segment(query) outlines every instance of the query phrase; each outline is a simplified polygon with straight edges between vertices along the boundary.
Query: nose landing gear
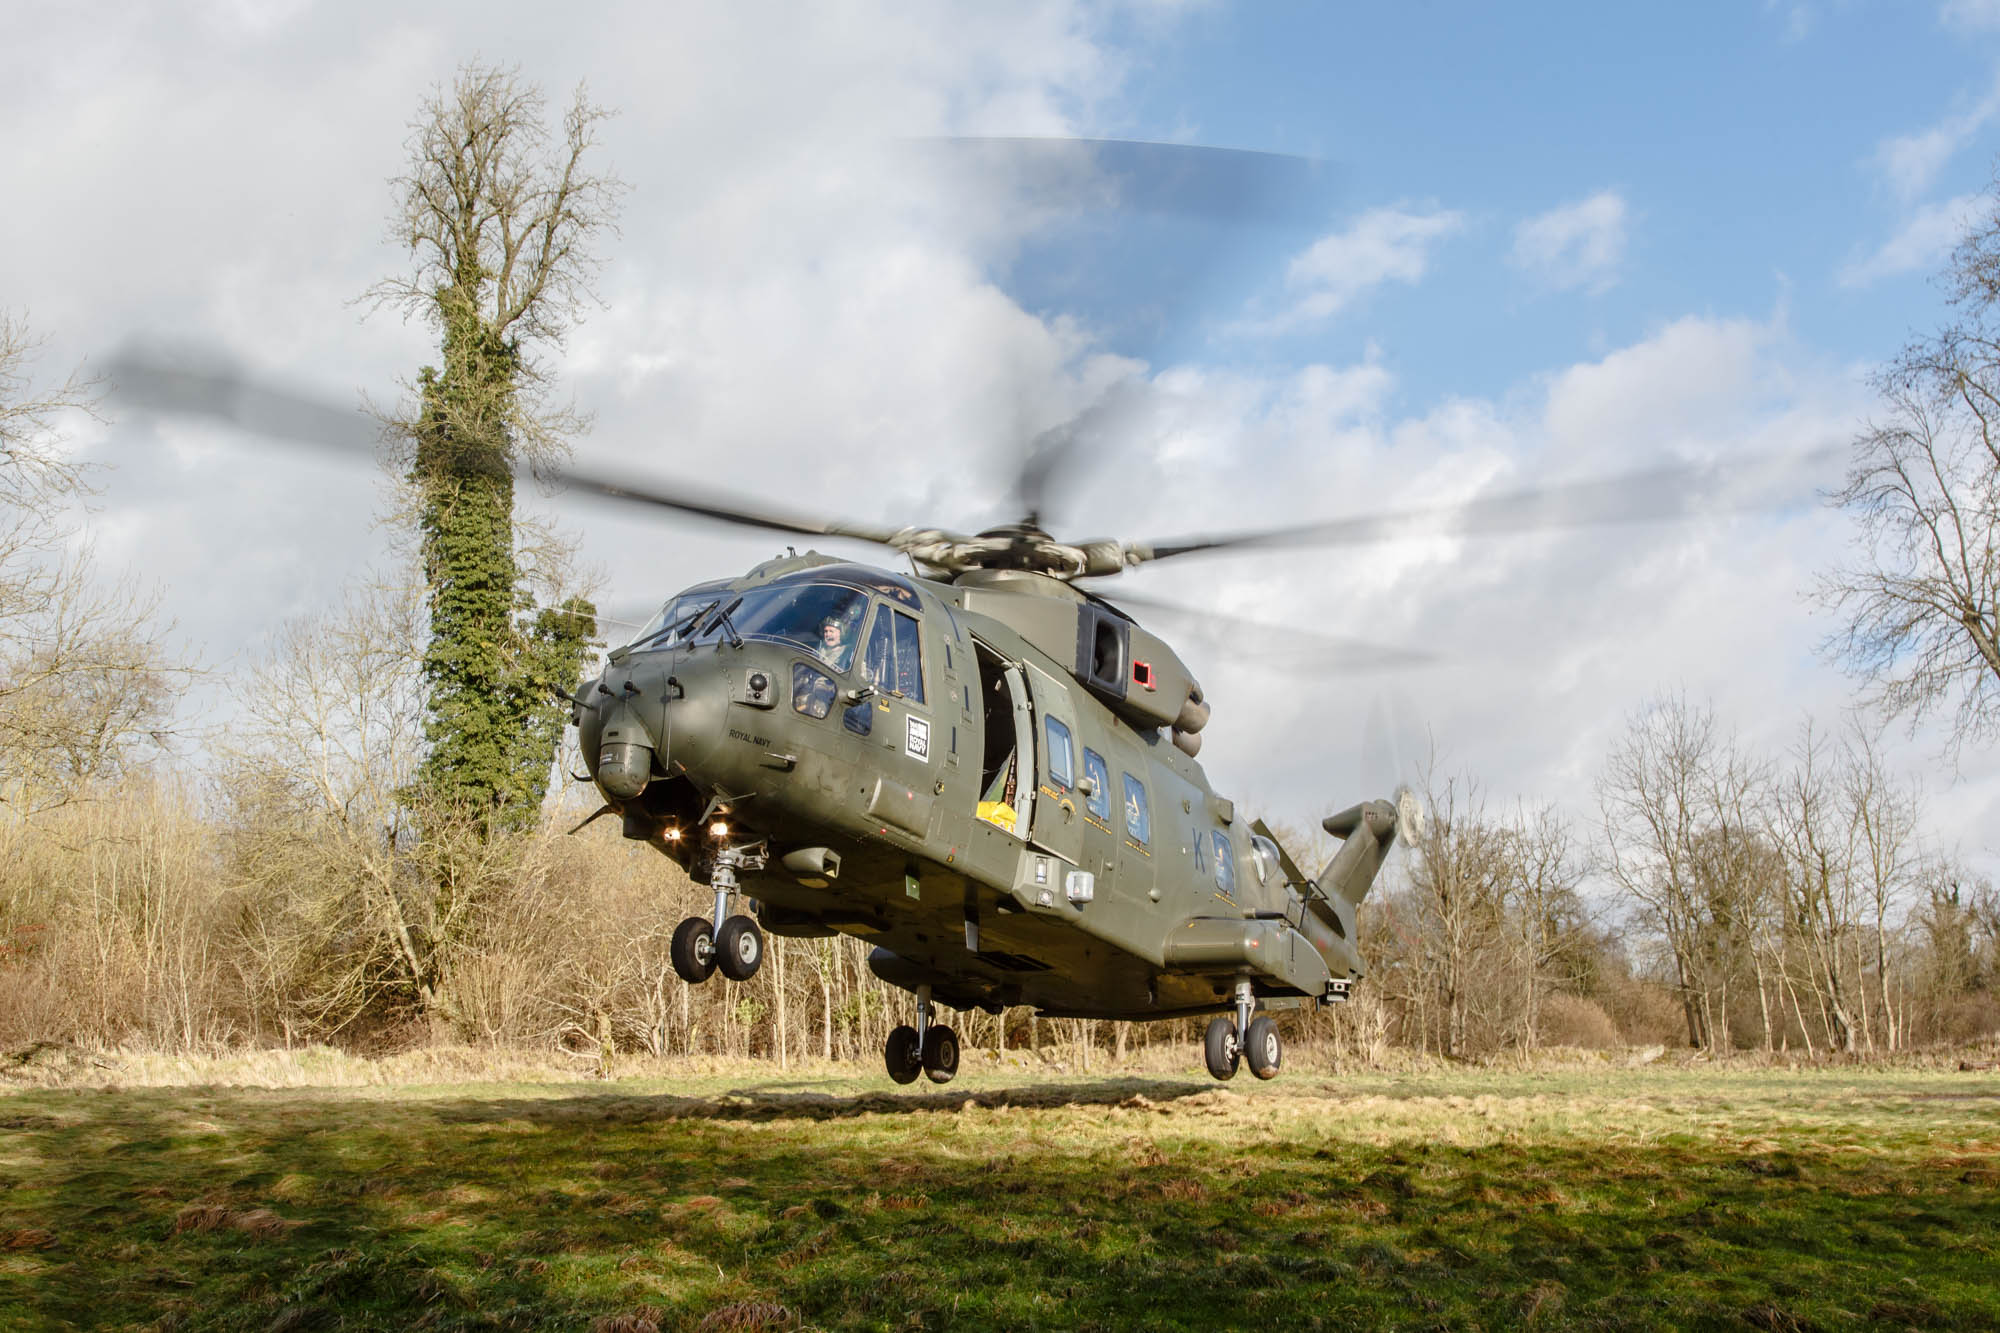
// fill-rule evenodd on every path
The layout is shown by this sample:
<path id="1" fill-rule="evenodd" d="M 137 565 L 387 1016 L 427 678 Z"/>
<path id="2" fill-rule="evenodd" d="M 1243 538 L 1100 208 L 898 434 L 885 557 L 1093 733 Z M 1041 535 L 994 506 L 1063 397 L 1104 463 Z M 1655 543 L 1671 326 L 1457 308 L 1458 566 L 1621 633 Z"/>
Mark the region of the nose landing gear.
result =
<path id="1" fill-rule="evenodd" d="M 918 987 L 917 1026 L 902 1025 L 892 1030 L 885 1044 L 885 1064 L 890 1077 L 899 1084 L 912 1083 L 921 1071 L 934 1083 L 947 1083 L 955 1076 L 959 1063 L 959 1040 L 954 1028 L 933 1022 L 932 990 L 928 984 Z"/>
<path id="2" fill-rule="evenodd" d="M 1250 982 L 1244 980 L 1237 983 L 1235 994 L 1236 1019 L 1220 1015 L 1212 1019 L 1204 1034 L 1203 1049 L 1206 1068 L 1218 1081 L 1234 1077 L 1240 1062 L 1247 1062 L 1255 1076 L 1265 1081 L 1276 1076 L 1282 1065 L 1282 1040 L 1274 1022 L 1267 1014 L 1253 1017 L 1255 998 Z"/>
<path id="3" fill-rule="evenodd" d="M 750 915 L 730 915 L 730 905 L 738 890 L 738 869 L 762 869 L 766 859 L 761 844 L 749 849 L 731 848 L 717 852 L 709 879 L 714 892 L 712 920 L 693 916 L 682 921 L 674 932 L 669 956 L 676 974 L 692 985 L 706 981 L 718 967 L 729 980 L 746 981 L 755 976 L 761 965 L 765 945 L 760 927 Z"/>

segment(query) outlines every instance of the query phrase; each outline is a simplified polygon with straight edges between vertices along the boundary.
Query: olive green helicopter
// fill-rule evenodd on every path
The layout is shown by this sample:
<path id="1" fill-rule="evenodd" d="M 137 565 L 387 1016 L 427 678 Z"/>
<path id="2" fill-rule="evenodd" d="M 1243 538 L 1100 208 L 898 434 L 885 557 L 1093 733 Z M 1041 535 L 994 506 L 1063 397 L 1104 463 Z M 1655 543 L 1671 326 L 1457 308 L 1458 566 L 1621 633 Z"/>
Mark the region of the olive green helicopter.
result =
<path id="1" fill-rule="evenodd" d="M 1058 539 L 1040 519 L 1062 470 L 1093 449 L 1131 384 L 1030 448 L 1013 489 L 1019 521 L 967 535 L 932 527 L 889 527 L 792 514 L 757 501 L 561 466 L 537 473 L 567 490 L 772 533 L 874 544 L 906 559 L 907 574 L 807 549 L 677 593 L 566 699 L 583 761 L 609 815 L 713 892 L 712 912 L 682 921 L 672 936 L 672 966 L 689 983 L 751 979 L 762 964 L 766 936 L 864 938 L 873 974 L 914 996 L 912 1020 L 889 1033 L 883 1059 L 896 1082 L 950 1081 L 959 1065 L 959 1037 L 936 1011 L 1030 1007 L 1042 1015 L 1141 1022 L 1212 1014 L 1201 1044 L 1210 1074 L 1276 1076 L 1284 1047 L 1272 1014 L 1343 1002 L 1364 975 L 1356 913 L 1395 847 L 1419 839 L 1425 810 L 1410 788 L 1371 794 L 1321 821 L 1338 850 L 1310 876 L 1264 825 L 1212 788 L 1198 759 L 1212 704 L 1181 656 L 1131 611 L 1144 605 L 1226 626 L 1231 618 L 1094 592 L 1092 583 L 1145 564 L 1207 552 L 1362 545 L 1424 532 L 1503 533 L 1680 516 L 1729 505 L 1720 471 L 1684 465 L 1482 497 L 1448 508 L 1371 513 L 1274 530 L 1147 541 Z M 258 384 L 241 373 L 126 352 L 107 367 L 115 392 L 130 406 L 220 419 L 263 435 L 368 450 L 355 413 Z M 1321 640 L 1338 666 L 1398 671 L 1422 657 L 1347 640 Z M 1764 506 L 1739 491 L 1734 507 Z"/>
<path id="2" fill-rule="evenodd" d="M 874 541 L 908 557 L 916 573 L 901 574 L 808 551 L 766 561 L 739 578 L 698 584 L 675 596 L 570 699 L 583 762 L 626 836 L 655 846 L 715 893 L 712 915 L 684 920 L 673 935 L 672 965 L 690 983 L 755 976 L 767 933 L 786 937 L 859 936 L 871 942 L 870 970 L 915 996 L 914 1022 L 889 1033 L 884 1062 L 896 1081 L 949 1081 L 958 1066 L 958 1035 L 934 1011 L 1030 1006 L 1044 1016 L 1145 1020 L 1214 1013 L 1203 1044 L 1210 1073 L 1228 1079 L 1242 1062 L 1266 1079 L 1282 1064 L 1282 1041 L 1268 1011 L 1343 1001 L 1362 973 L 1355 914 L 1399 832 L 1408 840 L 1421 813 L 1413 796 L 1361 802 L 1324 821 L 1343 846 L 1317 880 L 1304 874 L 1265 827 L 1213 790 L 1196 758 L 1212 710 L 1176 651 L 1118 606 L 1079 584 L 1142 562 L 1233 544 L 1229 538 L 1175 543 L 1059 542 L 1033 518 L 973 535 L 804 520 L 730 503 L 617 487 L 603 492 L 772 530 Z"/>

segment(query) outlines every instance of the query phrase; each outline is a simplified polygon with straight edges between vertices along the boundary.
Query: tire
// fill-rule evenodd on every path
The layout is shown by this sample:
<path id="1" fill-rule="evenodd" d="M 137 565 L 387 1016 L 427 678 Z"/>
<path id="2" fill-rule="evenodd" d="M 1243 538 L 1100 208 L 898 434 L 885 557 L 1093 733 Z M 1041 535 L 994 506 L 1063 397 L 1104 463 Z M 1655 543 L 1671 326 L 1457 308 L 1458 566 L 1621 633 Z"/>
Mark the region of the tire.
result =
<path id="1" fill-rule="evenodd" d="M 710 923 L 704 918 L 690 917 L 679 924 L 672 938 L 670 953 L 672 965 L 677 975 L 690 984 L 701 984 L 711 976 L 717 964 L 717 955 Z"/>
<path id="2" fill-rule="evenodd" d="M 717 964 L 727 979 L 740 982 L 750 980 L 760 968 L 764 949 L 763 935 L 755 920 L 738 914 L 725 920 L 715 942 Z"/>
<path id="3" fill-rule="evenodd" d="M 1258 1016 L 1250 1023 L 1243 1046 L 1243 1054 L 1253 1074 L 1262 1081 L 1274 1078 L 1280 1071 L 1283 1055 L 1282 1040 L 1275 1023 L 1269 1016 Z"/>
<path id="4" fill-rule="evenodd" d="M 1237 1070 L 1241 1054 L 1237 1033 L 1233 1019 L 1219 1015 L 1211 1020 L 1205 1032 L 1203 1044 L 1205 1063 L 1212 1076 L 1219 1080 L 1227 1080 L 1233 1077 Z"/>
<path id="5" fill-rule="evenodd" d="M 899 1084 L 908 1084 L 914 1081 L 923 1068 L 918 1036 L 914 1027 L 903 1025 L 892 1030 L 885 1044 L 885 1064 L 890 1077 Z"/>
<path id="6" fill-rule="evenodd" d="M 959 1067 L 960 1047 L 958 1036 L 952 1027 L 933 1023 L 928 1029 L 922 1042 L 921 1059 L 924 1072 L 933 1083 L 941 1084 L 948 1083 L 955 1075 Z"/>

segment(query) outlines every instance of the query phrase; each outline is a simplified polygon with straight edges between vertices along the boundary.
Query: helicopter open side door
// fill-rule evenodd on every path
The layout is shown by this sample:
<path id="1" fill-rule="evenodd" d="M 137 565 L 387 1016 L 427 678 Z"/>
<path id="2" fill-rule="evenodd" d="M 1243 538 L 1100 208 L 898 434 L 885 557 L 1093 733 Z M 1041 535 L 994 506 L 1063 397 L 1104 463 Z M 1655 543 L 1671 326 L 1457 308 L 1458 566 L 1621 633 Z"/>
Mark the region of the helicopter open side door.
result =
<path id="1" fill-rule="evenodd" d="M 1076 722 L 1067 687 L 1031 663 L 1024 666 L 1032 704 L 1035 794 L 1029 840 L 1073 866 L 1080 865 L 1083 841 L 1076 783 L 1081 761 Z"/>

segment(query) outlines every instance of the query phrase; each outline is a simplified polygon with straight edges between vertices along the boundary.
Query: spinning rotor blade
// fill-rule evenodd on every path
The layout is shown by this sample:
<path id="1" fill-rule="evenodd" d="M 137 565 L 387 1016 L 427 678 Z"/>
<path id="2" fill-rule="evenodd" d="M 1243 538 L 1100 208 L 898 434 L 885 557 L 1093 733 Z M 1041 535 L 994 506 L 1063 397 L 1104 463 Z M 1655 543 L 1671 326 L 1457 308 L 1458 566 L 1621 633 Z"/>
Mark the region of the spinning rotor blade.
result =
<path id="1" fill-rule="evenodd" d="M 1036 436 L 1029 445 L 1013 488 L 1019 513 L 1038 523 L 1046 512 L 1055 482 L 1063 477 L 1096 442 L 1102 442 L 1124 424 L 1136 418 L 1145 401 L 1144 381 L 1129 379 L 1119 381 L 1075 417 Z"/>
<path id="2" fill-rule="evenodd" d="M 1184 627 L 1198 632 L 1217 631 L 1254 640 L 1261 650 L 1274 650 L 1312 659 L 1309 664 L 1313 671 L 1341 674 L 1420 666 L 1437 660 L 1433 654 L 1351 638 L 1322 634 L 1119 592 L 1115 598 L 1105 599 L 1117 607 L 1143 608 L 1156 614 L 1152 617 L 1181 621 Z"/>
<path id="3" fill-rule="evenodd" d="M 1762 456 L 1734 466 L 1674 464 L 1593 480 L 1539 487 L 1478 498 L 1459 504 L 1351 517 L 1293 527 L 1129 545 L 1130 554 L 1142 561 L 1220 550 L 1372 544 L 1428 535 L 1492 535 L 1692 517 L 1706 513 L 1739 512 L 1781 508 L 1811 494 L 1801 477 L 1808 465 L 1839 459 L 1843 451 L 1828 447 L 1801 454 Z"/>
<path id="4" fill-rule="evenodd" d="M 112 398 L 129 406 L 161 414 L 196 417 L 224 423 L 254 434 L 349 454 L 373 454 L 383 435 L 382 425 L 358 408 L 342 408 L 316 397 L 261 382 L 238 369 L 210 361 L 200 366 L 129 350 L 114 354 L 106 368 Z M 795 534 L 838 536 L 893 546 L 899 529 L 806 516 L 772 509 L 734 497 L 685 487 L 663 488 L 653 482 L 630 480 L 591 470 L 559 465 L 541 470 L 540 474 L 572 491 L 668 509 L 734 525 Z M 518 477 L 528 473 L 524 464 L 512 469 Z"/>
<path id="5" fill-rule="evenodd" d="M 995 282 L 1032 314 L 1059 311 L 1091 329 L 1095 350 L 1157 364 L 1174 338 L 1196 333 L 1189 315 L 1211 284 L 1235 292 L 1249 285 L 1230 268 L 1267 267 L 1273 255 L 1292 248 L 1264 237 L 1246 244 L 1249 228 L 1323 229 L 1333 214 L 1335 173 L 1325 161 L 1290 154 L 1168 143 L 1105 139 L 965 137 L 919 141 L 924 170 L 948 180 L 962 179 L 964 195 L 1026 222 L 1022 229 L 1008 234 L 996 262 Z M 1058 486 L 1052 480 L 1115 428 L 1144 395 L 1126 380 L 1070 419 L 1037 434 L 1025 447 L 1013 490 L 1019 515 L 1038 527 Z M 1026 438 L 1035 413 L 1023 390 L 1015 434 Z"/>
<path id="6" fill-rule="evenodd" d="M 1115 213 L 1192 218 L 1234 224 L 1323 221 L 1324 201 L 1311 193 L 1326 186 L 1332 171 L 1323 161 L 1291 154 L 1154 141 L 1057 137 L 960 136 L 915 141 L 934 165 L 983 183 L 999 182 L 1031 216 L 1071 216 L 1083 213 Z"/>

